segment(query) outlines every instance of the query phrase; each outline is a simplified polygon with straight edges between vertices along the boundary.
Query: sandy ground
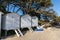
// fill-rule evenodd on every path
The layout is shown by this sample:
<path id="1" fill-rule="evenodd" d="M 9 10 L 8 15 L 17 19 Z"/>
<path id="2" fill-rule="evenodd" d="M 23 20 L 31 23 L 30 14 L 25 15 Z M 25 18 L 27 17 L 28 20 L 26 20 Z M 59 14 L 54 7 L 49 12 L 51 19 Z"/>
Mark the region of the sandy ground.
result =
<path id="1" fill-rule="evenodd" d="M 19 37 L 19 38 L 15 35 L 7 38 L 4 40 L 60 40 L 60 29 L 54 28 L 47 28 L 49 29 L 45 29 L 45 30 L 41 32 L 37 32 L 33 31 L 35 32 L 30 32 L 28 31 L 23 37 Z"/>

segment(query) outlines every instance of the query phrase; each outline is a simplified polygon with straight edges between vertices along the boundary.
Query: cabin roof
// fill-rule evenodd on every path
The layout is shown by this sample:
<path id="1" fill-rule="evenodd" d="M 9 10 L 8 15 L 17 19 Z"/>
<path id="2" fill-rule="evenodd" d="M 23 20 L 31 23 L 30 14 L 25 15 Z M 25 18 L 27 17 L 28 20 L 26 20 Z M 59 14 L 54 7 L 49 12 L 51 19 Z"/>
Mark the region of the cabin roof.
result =
<path id="1" fill-rule="evenodd" d="M 13 14 L 19 16 L 21 16 L 16 13 L 8 13 L 3 15 L 8 15 Z"/>
<path id="2" fill-rule="evenodd" d="M 4 13 L 0 11 L 0 14 L 4 14 Z"/>

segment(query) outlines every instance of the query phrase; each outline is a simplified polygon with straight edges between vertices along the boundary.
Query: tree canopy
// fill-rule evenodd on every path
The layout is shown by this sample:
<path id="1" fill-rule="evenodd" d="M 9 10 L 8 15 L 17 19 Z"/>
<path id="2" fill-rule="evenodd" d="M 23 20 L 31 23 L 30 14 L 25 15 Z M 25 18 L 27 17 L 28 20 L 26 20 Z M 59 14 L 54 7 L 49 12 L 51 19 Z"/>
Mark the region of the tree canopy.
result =
<path id="1" fill-rule="evenodd" d="M 35 14 L 33 15 L 37 15 L 39 18 L 40 14 L 44 14 L 45 16 L 43 17 L 48 18 L 46 17 L 52 18 L 56 17 L 55 13 L 56 12 L 52 9 L 49 8 L 53 6 L 53 5 L 51 1 L 52 0 L 8 0 L 10 1 L 6 0 L 1 0 L 0 3 L 0 11 L 6 12 L 5 8 L 7 4 L 9 7 L 9 3 L 14 3 L 12 4 L 17 5 L 21 7 L 21 9 L 28 13 L 30 12 L 34 12 Z M 47 8 L 48 11 L 46 11 Z"/>
<path id="2" fill-rule="evenodd" d="M 38 10 L 42 7 L 48 7 L 52 6 L 51 0 L 8 0 L 10 1 L 6 0 L 1 0 L 1 3 L 0 4 L 4 7 L 9 3 L 15 3 L 13 4 L 18 5 L 22 7 L 22 9 L 23 9 L 29 12 L 29 11 L 34 10 Z"/>

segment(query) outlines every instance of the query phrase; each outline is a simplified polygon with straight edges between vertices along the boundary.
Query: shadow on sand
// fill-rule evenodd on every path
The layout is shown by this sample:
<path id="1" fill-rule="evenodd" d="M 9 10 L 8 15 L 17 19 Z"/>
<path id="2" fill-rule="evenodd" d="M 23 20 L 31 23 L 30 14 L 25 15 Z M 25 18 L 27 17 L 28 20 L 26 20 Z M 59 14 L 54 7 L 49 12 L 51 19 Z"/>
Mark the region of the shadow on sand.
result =
<path id="1" fill-rule="evenodd" d="M 7 35 L 5 37 L 5 30 L 2 30 L 1 34 L 1 38 L 4 39 L 8 37 L 12 36 L 12 37 L 16 34 L 13 30 L 7 31 Z M 22 29 L 21 28 L 21 32 L 23 33 L 24 36 L 27 32 L 29 30 L 26 28 Z"/>

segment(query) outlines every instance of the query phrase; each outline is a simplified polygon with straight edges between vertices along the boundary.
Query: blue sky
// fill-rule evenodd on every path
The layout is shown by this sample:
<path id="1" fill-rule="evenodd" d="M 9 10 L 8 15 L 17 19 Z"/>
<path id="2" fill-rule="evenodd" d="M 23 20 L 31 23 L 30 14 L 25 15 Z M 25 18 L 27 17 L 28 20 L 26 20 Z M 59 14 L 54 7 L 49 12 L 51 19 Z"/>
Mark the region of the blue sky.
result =
<path id="1" fill-rule="evenodd" d="M 53 8 L 56 12 L 59 17 L 60 15 L 60 0 L 52 0 L 53 6 Z"/>
<path id="2" fill-rule="evenodd" d="M 8 4 L 10 5 L 6 7 L 6 11 L 11 12 L 15 12 L 19 15 L 22 15 L 23 13 L 23 12 L 20 8 L 19 6 L 16 6 L 12 4 Z M 9 7 L 9 11 L 8 9 Z M 18 11 L 17 12 L 17 10 L 18 10 Z"/>

